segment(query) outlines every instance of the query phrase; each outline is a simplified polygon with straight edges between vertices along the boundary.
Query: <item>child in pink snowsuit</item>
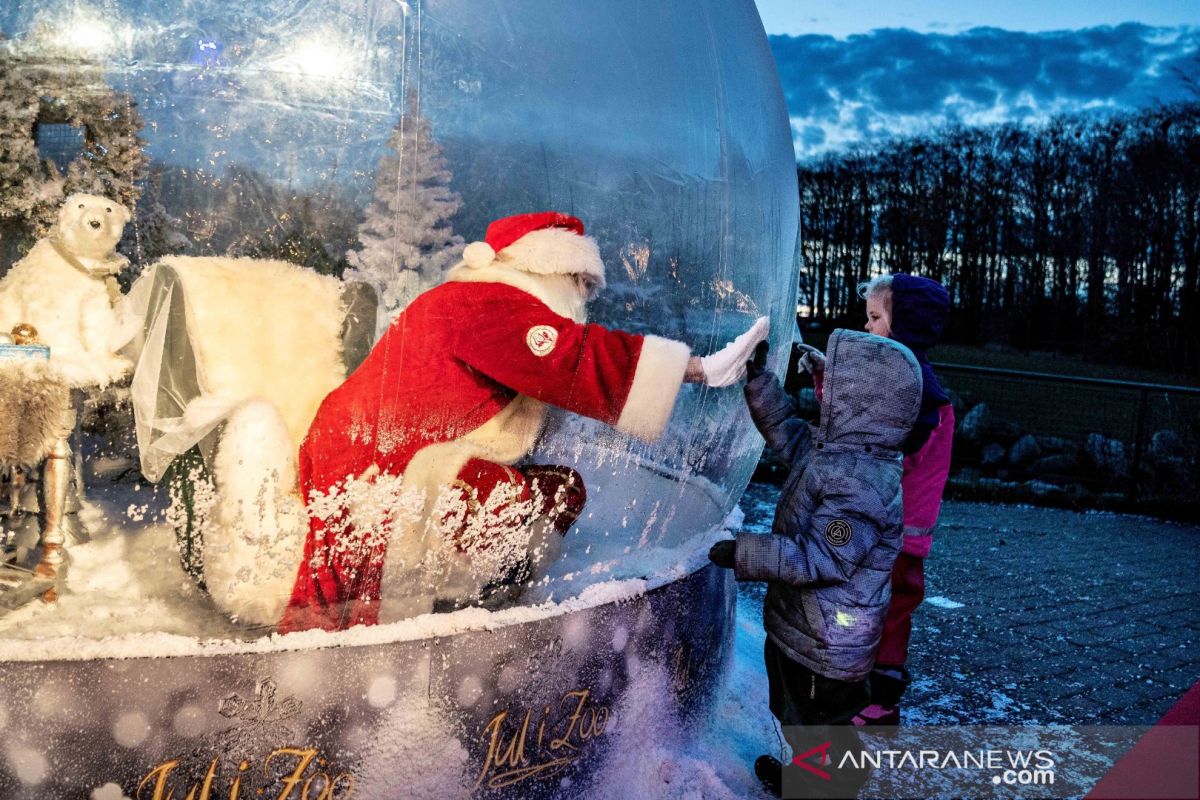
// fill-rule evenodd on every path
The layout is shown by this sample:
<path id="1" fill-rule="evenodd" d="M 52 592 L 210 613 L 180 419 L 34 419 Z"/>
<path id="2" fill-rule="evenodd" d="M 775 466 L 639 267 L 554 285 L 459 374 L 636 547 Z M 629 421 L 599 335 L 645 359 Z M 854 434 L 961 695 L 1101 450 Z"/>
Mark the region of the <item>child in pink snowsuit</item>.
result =
<path id="1" fill-rule="evenodd" d="M 923 395 L 919 418 L 904 447 L 902 486 L 904 518 L 904 544 L 893 569 L 891 602 L 887 613 L 882 641 L 870 680 L 872 703 L 855 718 L 856 725 L 893 725 L 899 723 L 899 700 L 912 679 L 905 666 L 912 627 L 912 614 L 922 601 L 925 593 L 924 562 L 929 553 L 949 470 L 955 421 L 951 401 L 936 379 L 926 353 L 941 338 L 951 303 L 948 292 L 938 283 L 926 278 L 901 273 L 876 278 L 861 289 L 868 304 L 868 331 L 889 337 L 908 346 L 922 367 Z"/>
<path id="2" fill-rule="evenodd" d="M 922 601 L 925 593 L 924 562 L 929 553 L 950 465 L 955 419 L 950 399 L 940 385 L 927 358 L 927 352 L 941 337 L 950 309 L 949 293 L 938 282 L 922 277 L 901 273 L 879 276 L 859 288 L 868 305 L 866 331 L 895 340 L 911 349 L 921 367 L 923 383 L 922 403 L 916 424 L 901 449 L 904 454 L 902 484 L 904 535 L 901 551 L 893 568 L 890 600 L 881 643 L 870 679 L 871 703 L 853 719 L 856 725 L 894 725 L 899 723 L 899 701 L 911 680 L 906 663 L 912 627 L 912 614 Z M 818 392 L 822 389 L 823 358 L 814 352 L 801 360 L 813 373 Z"/>

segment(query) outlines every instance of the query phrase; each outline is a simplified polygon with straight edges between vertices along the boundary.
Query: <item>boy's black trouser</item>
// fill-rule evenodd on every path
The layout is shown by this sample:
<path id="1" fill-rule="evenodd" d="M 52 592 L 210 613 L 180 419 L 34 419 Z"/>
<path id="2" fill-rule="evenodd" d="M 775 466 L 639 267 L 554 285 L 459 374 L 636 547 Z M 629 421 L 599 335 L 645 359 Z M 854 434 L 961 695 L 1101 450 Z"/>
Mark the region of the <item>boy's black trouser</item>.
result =
<path id="1" fill-rule="evenodd" d="M 811 767 L 784 765 L 784 797 L 808 797 L 835 798 L 854 797 L 870 775 L 870 769 L 853 767 L 844 757 L 847 752 L 853 753 L 856 762 L 860 763 L 861 741 L 851 719 L 869 703 L 869 697 L 865 679 L 851 682 L 825 677 L 792 660 L 768 636 L 764 654 L 769 685 L 769 708 L 781 724 L 794 756 L 802 756 L 803 762 Z"/>

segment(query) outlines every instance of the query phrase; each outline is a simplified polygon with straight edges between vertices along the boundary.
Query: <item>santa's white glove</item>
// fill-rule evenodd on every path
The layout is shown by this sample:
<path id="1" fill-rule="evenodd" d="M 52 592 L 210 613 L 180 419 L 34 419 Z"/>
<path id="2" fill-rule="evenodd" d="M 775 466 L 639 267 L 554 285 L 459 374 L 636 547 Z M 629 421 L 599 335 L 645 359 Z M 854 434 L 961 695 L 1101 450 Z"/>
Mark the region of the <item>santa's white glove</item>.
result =
<path id="1" fill-rule="evenodd" d="M 769 320 L 765 316 L 757 319 L 751 328 L 721 350 L 700 359 L 705 373 L 705 383 L 711 387 L 724 387 L 734 384 L 745 376 L 746 362 L 751 356 L 758 343 L 765 340 L 769 332 Z"/>
<path id="2" fill-rule="evenodd" d="M 803 353 L 798 360 L 798 367 L 808 372 L 813 375 L 817 375 L 823 373 L 825 369 L 826 359 L 825 355 L 818 349 L 810 345 L 795 342 L 794 347 Z"/>

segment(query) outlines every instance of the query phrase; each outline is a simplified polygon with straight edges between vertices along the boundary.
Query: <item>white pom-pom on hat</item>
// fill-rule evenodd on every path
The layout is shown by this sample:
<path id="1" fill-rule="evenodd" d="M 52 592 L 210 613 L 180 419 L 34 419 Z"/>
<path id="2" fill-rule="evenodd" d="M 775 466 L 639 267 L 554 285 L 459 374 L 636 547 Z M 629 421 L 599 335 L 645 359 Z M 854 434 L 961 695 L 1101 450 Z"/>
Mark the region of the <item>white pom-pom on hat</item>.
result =
<path id="1" fill-rule="evenodd" d="M 488 243 L 481 241 L 476 241 L 467 246 L 463 253 L 463 259 L 467 266 L 473 269 L 481 269 L 490 265 L 495 260 L 496 252 Z"/>

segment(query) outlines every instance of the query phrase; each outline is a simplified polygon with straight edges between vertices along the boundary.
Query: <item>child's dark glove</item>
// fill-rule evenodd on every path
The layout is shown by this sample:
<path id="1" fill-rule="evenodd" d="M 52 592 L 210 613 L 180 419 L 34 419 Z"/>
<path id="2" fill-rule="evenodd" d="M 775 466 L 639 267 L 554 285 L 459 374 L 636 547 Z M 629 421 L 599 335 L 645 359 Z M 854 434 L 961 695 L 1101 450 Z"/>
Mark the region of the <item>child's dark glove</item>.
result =
<path id="1" fill-rule="evenodd" d="M 818 349 L 809 345 L 801 343 L 796 343 L 792 347 L 799 352 L 798 363 L 799 368 L 815 376 L 824 372 L 826 360 L 825 355 Z"/>
<path id="2" fill-rule="evenodd" d="M 767 355 L 769 351 L 769 343 L 766 341 L 761 341 L 756 347 L 750 360 L 746 361 L 746 377 L 747 381 L 753 380 L 766 372 L 767 364 Z"/>
<path id="3" fill-rule="evenodd" d="M 716 565 L 723 568 L 733 569 L 735 564 L 736 540 L 731 539 L 717 542 L 711 547 L 708 555 L 710 560 Z"/>

